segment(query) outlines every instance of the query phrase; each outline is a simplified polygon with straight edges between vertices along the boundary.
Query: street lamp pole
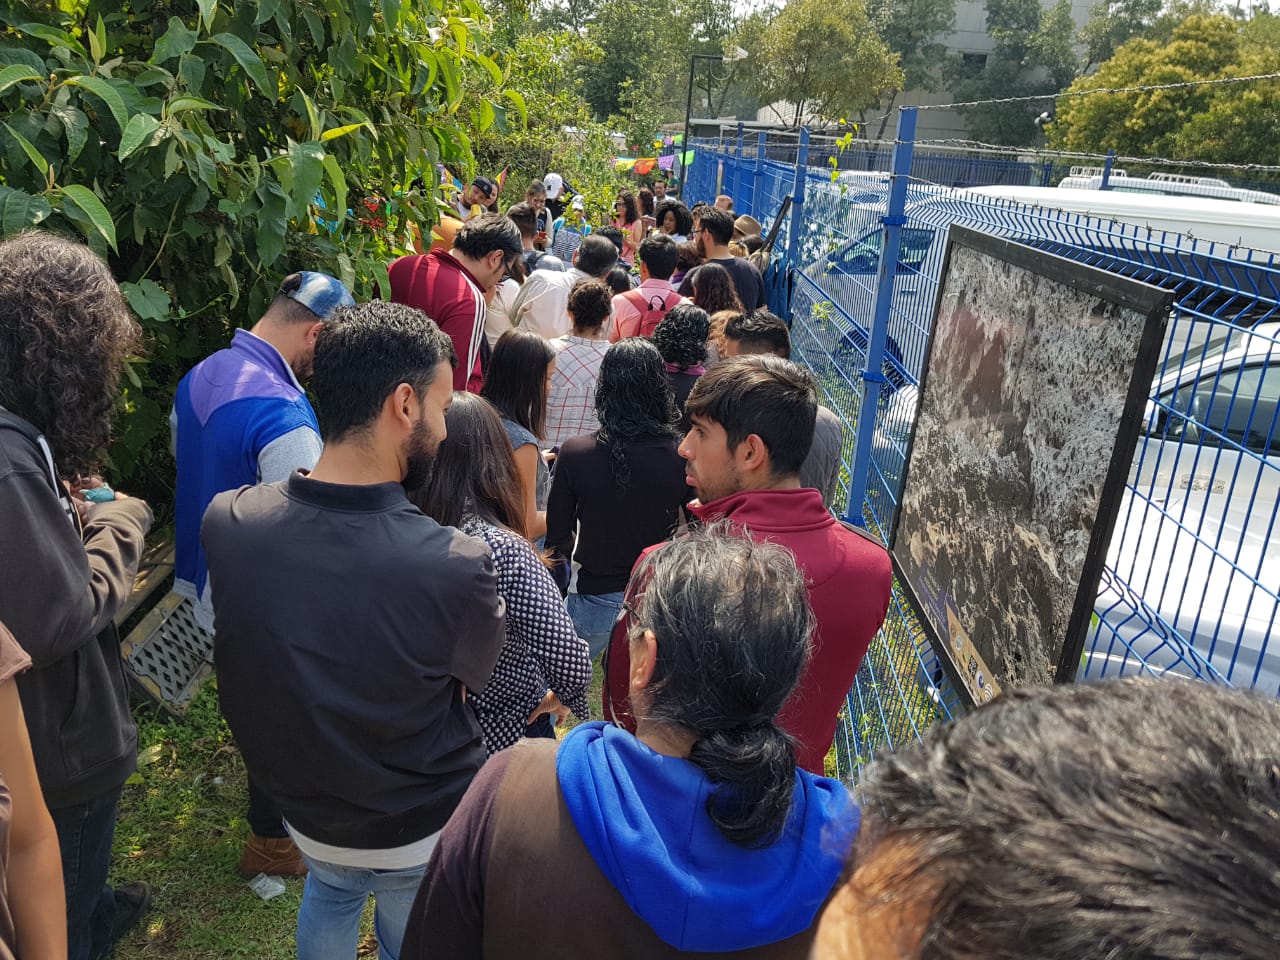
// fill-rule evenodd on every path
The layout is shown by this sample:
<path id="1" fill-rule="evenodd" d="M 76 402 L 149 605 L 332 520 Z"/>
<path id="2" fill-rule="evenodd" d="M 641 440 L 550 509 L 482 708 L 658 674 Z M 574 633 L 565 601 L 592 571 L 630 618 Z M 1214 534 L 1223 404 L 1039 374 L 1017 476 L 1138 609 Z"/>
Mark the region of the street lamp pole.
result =
<path id="1" fill-rule="evenodd" d="M 683 138 L 680 147 L 681 192 L 683 196 L 686 169 L 684 160 L 689 148 L 689 141 L 692 99 L 696 62 L 700 59 L 712 62 L 734 62 L 744 59 L 748 56 L 747 51 L 735 46 L 732 51 L 724 55 L 693 54 L 690 58 L 690 64 Z"/>

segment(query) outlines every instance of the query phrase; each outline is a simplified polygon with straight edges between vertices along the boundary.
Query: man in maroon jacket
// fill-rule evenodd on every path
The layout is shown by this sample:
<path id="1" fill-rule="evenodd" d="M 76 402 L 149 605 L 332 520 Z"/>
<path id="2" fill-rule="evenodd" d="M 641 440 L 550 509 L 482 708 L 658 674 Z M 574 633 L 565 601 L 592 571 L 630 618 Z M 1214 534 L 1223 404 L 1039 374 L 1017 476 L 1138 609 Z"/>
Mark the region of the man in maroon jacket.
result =
<path id="1" fill-rule="evenodd" d="M 891 591 L 891 564 L 886 550 L 872 536 L 837 522 L 825 507 L 820 492 L 800 486 L 799 471 L 812 442 L 817 404 L 813 378 L 799 366 L 774 356 L 748 356 L 728 359 L 711 368 L 695 385 L 684 408 L 692 426 L 678 450 L 686 462 L 687 481 L 698 495 L 689 508 L 703 522 L 724 520 L 743 527 L 749 536 L 790 548 L 809 585 L 808 596 L 817 621 L 811 660 L 779 717 L 780 725 L 795 738 L 798 765 L 820 774 L 834 735 L 837 718 L 868 646 L 885 619 Z M 604 698 L 606 717 L 629 728 L 633 726 L 628 700 L 628 654 L 625 622 L 614 632 L 607 659 Z M 633 579 L 627 590 L 630 595 L 644 588 Z"/>
<path id="2" fill-rule="evenodd" d="M 453 389 L 478 393 L 483 385 L 482 349 L 486 344 L 484 329 L 487 298 L 523 253 L 519 229 L 508 218 L 493 216 L 483 216 L 469 221 L 458 230 L 449 251 L 433 249 L 426 254 L 402 257 L 393 262 L 388 269 L 393 301 L 421 309 L 452 339 L 459 362 L 453 372 Z"/>

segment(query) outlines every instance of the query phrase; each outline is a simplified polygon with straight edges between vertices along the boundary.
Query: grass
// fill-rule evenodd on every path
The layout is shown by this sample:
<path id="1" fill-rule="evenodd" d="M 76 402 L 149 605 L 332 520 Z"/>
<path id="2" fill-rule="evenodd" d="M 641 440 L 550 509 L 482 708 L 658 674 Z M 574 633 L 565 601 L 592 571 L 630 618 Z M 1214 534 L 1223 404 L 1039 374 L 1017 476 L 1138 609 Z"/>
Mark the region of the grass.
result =
<path id="1" fill-rule="evenodd" d="M 184 720 L 172 720 L 150 704 L 136 708 L 140 743 L 140 769 L 125 788 L 116 833 L 113 878 L 121 881 L 144 880 L 154 887 L 153 907 L 141 925 L 120 944 L 116 960 L 165 957 L 180 960 L 245 957 L 285 960 L 294 956 L 294 928 L 303 882 L 288 880 L 286 894 L 269 902 L 262 901 L 234 871 L 249 828 L 244 819 L 247 794 L 244 767 L 218 709 L 215 686 L 207 683 Z"/>
<path id="2" fill-rule="evenodd" d="M 112 879 L 121 882 L 144 880 L 154 887 L 153 907 L 140 926 L 120 942 L 115 960 L 223 960 L 227 958 L 290 960 L 295 956 L 295 926 L 303 881 L 286 880 L 286 894 L 264 903 L 234 871 L 249 829 L 246 821 L 247 785 L 243 763 L 218 708 L 215 683 L 206 684 L 184 719 L 174 720 L 149 703 L 134 708 L 139 730 L 139 770 L 125 787 L 116 832 Z M 364 919 L 361 956 L 376 953 L 369 906 Z M 597 661 L 589 701 L 593 714 L 599 711 L 602 675 Z"/>

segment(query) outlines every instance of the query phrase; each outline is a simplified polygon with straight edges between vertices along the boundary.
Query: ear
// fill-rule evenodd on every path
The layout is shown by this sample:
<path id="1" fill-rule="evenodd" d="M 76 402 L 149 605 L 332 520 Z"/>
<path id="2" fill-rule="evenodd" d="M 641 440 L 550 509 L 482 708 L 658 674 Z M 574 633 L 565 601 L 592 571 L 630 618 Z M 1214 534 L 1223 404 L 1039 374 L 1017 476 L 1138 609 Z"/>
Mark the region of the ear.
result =
<path id="1" fill-rule="evenodd" d="M 768 448 L 760 436 L 754 433 L 748 435 L 739 445 L 734 452 L 734 456 L 738 463 L 740 469 L 748 472 L 763 471 L 767 474 L 771 468 L 770 456 Z"/>
<path id="2" fill-rule="evenodd" d="M 325 322 L 321 320 L 316 321 L 308 324 L 304 334 L 305 343 L 311 348 L 315 347 L 317 337 Z"/>
<path id="3" fill-rule="evenodd" d="M 407 433 L 411 432 L 418 416 L 420 408 L 419 399 L 413 388 L 408 383 L 400 383 L 395 388 L 384 403 L 384 415 L 389 415 L 394 423 Z"/>
<path id="4" fill-rule="evenodd" d="M 641 636 L 633 640 L 630 645 L 629 693 L 632 695 L 649 687 L 656 664 L 657 646 L 656 637 L 652 630 L 646 629 Z"/>

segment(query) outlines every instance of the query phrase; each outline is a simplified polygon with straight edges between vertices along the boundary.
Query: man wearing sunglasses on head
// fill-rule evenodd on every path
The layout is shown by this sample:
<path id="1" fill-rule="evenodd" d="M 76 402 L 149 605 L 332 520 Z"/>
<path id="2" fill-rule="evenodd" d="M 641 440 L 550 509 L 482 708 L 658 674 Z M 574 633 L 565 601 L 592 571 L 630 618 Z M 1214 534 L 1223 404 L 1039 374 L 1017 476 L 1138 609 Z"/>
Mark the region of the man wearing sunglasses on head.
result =
<path id="1" fill-rule="evenodd" d="M 459 229 L 449 250 L 432 250 L 426 254 L 402 257 L 390 264 L 389 273 L 393 301 L 423 310 L 452 339 L 459 362 L 453 373 L 454 389 L 478 393 L 483 385 L 483 368 L 487 353 L 485 334 L 486 299 L 517 262 L 522 252 L 520 233 L 515 224 L 507 218 L 487 215 L 469 221 Z"/>

